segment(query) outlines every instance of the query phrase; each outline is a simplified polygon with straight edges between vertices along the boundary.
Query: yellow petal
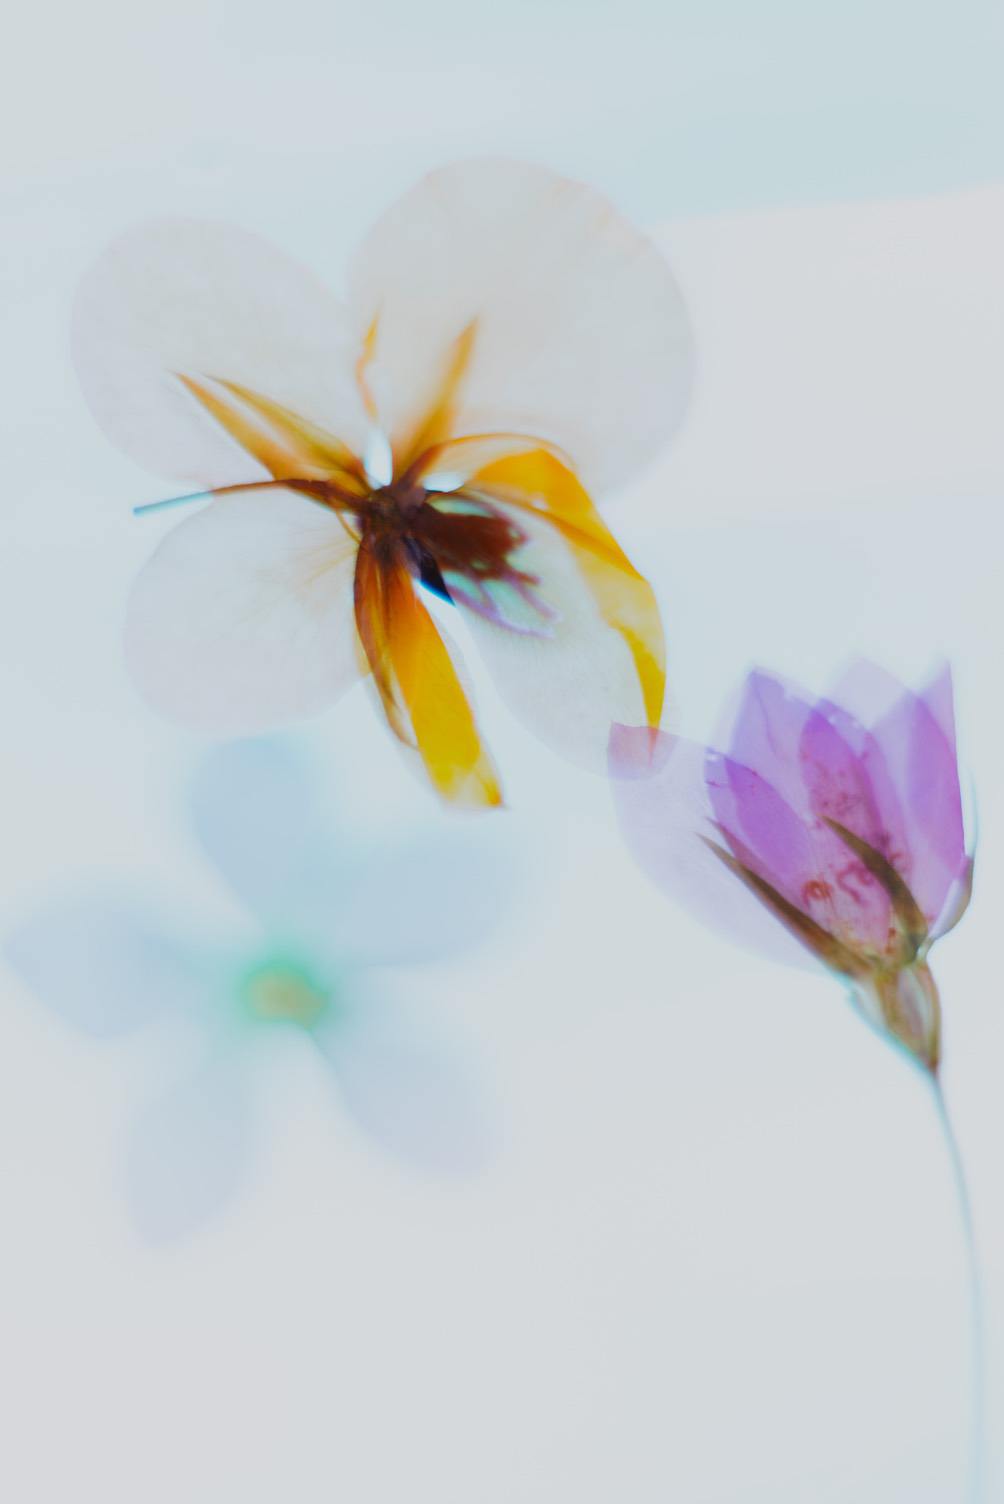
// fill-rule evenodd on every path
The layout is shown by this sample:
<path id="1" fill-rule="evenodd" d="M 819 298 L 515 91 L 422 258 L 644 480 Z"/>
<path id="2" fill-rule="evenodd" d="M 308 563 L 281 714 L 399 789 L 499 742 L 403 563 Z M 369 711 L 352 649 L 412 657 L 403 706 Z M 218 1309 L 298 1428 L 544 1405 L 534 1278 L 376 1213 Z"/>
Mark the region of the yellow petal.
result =
<path id="1" fill-rule="evenodd" d="M 450 803 L 473 808 L 497 806 L 502 802 L 497 772 L 481 739 L 475 717 L 450 653 L 433 620 L 418 597 L 412 577 L 398 557 L 380 555 L 366 542 L 359 549 L 355 580 L 355 609 L 359 636 L 391 729 L 402 743 L 417 750 L 429 778 L 439 795 Z"/>
<path id="2" fill-rule="evenodd" d="M 563 536 L 606 624 L 622 636 L 632 655 L 649 725 L 659 725 L 665 694 L 665 648 L 660 613 L 651 587 L 628 560 L 574 473 L 553 454 L 540 448 L 491 462 L 471 476 L 470 486 L 506 500 L 511 505 L 547 519 Z"/>

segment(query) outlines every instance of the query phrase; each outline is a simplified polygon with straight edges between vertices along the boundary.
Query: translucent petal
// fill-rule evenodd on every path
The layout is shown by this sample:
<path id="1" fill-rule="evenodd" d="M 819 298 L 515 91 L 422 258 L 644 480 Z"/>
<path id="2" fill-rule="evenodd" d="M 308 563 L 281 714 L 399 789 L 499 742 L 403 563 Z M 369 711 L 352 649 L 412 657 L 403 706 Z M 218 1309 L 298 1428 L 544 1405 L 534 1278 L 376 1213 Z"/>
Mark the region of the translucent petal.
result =
<path id="1" fill-rule="evenodd" d="M 935 720 L 954 756 L 956 752 L 956 738 L 953 677 L 950 665 L 946 662 L 942 664 L 938 670 L 931 678 L 922 692 L 921 697 L 925 706 Z"/>
<path id="2" fill-rule="evenodd" d="M 649 460 L 680 422 L 691 384 L 692 350 L 689 324 L 677 285 L 661 253 L 593 190 L 537 166 L 495 159 L 465 161 L 434 171 L 391 207 L 363 240 L 351 270 L 350 299 L 359 332 L 377 325 L 370 379 L 383 422 L 403 453 L 440 399 L 456 340 L 473 325 L 473 344 L 464 378 L 451 400 L 453 434 L 514 431 L 534 434 L 565 449 L 590 486 L 616 485 Z"/>
<path id="3" fill-rule="evenodd" d="M 214 733 L 242 735 L 325 709 L 359 676 L 359 663 L 351 599 L 355 543 L 334 513 L 302 496 L 278 489 L 220 497 L 166 535 L 137 579 L 130 602 L 126 630 L 127 661 L 138 685 L 154 707 L 180 722 Z"/>
<path id="4" fill-rule="evenodd" d="M 276 480 L 331 482 L 348 503 L 369 491 L 363 464 L 341 442 L 295 412 L 250 389 L 230 381 L 181 375 L 179 380 L 202 407 L 239 446 L 250 455 Z"/>
<path id="5" fill-rule="evenodd" d="M 967 869 L 964 823 L 955 744 L 950 672 L 944 668 L 919 696 L 870 663 L 858 663 L 845 676 L 836 692 L 844 703 L 860 705 L 869 716 L 870 731 L 899 797 L 909 858 L 909 885 L 930 924 L 936 923 L 956 885 L 965 882 Z"/>
<path id="6" fill-rule="evenodd" d="M 893 943 L 891 903 L 881 885 L 825 821 L 837 819 L 880 851 L 885 831 L 867 772 L 835 724 L 791 686 L 759 670 L 749 676 L 730 739 L 731 766 L 752 770 L 793 812 L 804 829 L 799 842 L 809 844 L 805 859 L 799 863 L 801 894 L 782 881 L 786 895 L 842 939 L 881 954 Z M 767 867 L 762 874 L 769 877 L 770 859 L 780 857 L 777 840 L 771 838 L 771 820 L 757 820 L 758 800 L 745 800 L 735 788 L 736 811 L 720 812 L 720 818 L 741 837 L 749 841 Z M 792 875 L 778 870 L 773 880 Z"/>
<path id="7" fill-rule="evenodd" d="M 778 677 L 756 669 L 747 677 L 728 740 L 728 754 L 737 763 L 752 770 L 770 785 L 801 818 L 811 816 L 811 806 L 800 755 L 803 735 L 812 710 L 811 701 L 799 690 Z"/>
<path id="8" fill-rule="evenodd" d="M 281 925 L 305 903 L 316 903 L 321 894 L 332 907 L 351 881 L 352 857 L 326 826 L 322 805 L 310 768 L 292 747 L 275 738 L 231 742 L 210 751 L 198 768 L 191 791 L 191 806 L 196 832 L 208 856 L 214 861 L 239 899 L 268 924 Z"/>
<path id="9" fill-rule="evenodd" d="M 965 836 L 956 758 L 953 750 L 924 701 L 908 692 L 893 711 L 873 731 L 892 761 L 902 759 L 903 796 L 910 823 L 911 848 L 913 853 L 913 887 L 918 901 L 931 921 L 938 917 L 965 861 Z"/>
<path id="10" fill-rule="evenodd" d="M 112 242 L 85 276 L 78 292 L 73 325 L 74 358 L 85 395 L 107 435 L 133 459 L 159 473 L 215 486 L 257 478 L 261 468 L 206 414 L 178 377 L 217 378 L 242 385 L 320 426 L 359 454 L 367 424 L 353 376 L 358 344 L 340 304 L 311 273 L 255 235 L 226 224 L 166 218 L 137 227 Z"/>
<path id="11" fill-rule="evenodd" d="M 359 965 L 427 962 L 446 958 L 481 944 L 496 926 L 510 899 L 517 865 L 506 831 L 493 821 L 490 834 L 480 826 L 477 844 L 463 833 L 438 829 L 404 843 L 384 846 L 358 855 L 347 890 L 340 899 L 332 922 L 341 952 Z"/>
<path id="12" fill-rule="evenodd" d="M 360 637 L 389 725 L 403 745 L 417 750 L 431 784 L 444 800 L 460 807 L 481 808 L 501 804 L 501 793 L 495 767 L 482 741 L 471 705 L 449 648 L 419 597 L 410 573 L 399 560 L 379 558 L 371 547 L 361 548 L 356 576 L 356 618 Z"/>
<path id="13" fill-rule="evenodd" d="M 822 716 L 841 739 L 835 744 L 836 778 L 831 789 L 827 780 L 820 783 L 809 774 L 810 797 L 815 788 L 818 813 L 840 820 L 839 808 L 844 810 L 842 822 L 885 856 L 909 884 L 912 880 L 912 858 L 906 821 L 900 796 L 878 741 L 860 720 L 841 704 L 825 699 L 817 703 L 811 725 L 815 731 Z M 811 738 L 803 743 L 803 763 L 811 747 Z M 853 758 L 855 766 L 842 771 L 848 755 Z"/>
<path id="14" fill-rule="evenodd" d="M 665 648 L 661 618 L 653 591 L 624 554 L 574 473 L 556 455 L 540 450 L 498 460 L 475 474 L 472 484 L 537 517 L 545 516 L 562 538 L 607 625 L 623 639 L 632 656 L 648 724 L 658 726 L 665 697 Z"/>
<path id="15" fill-rule="evenodd" d="M 80 893 L 48 902 L 6 935 L 3 948 L 6 959 L 40 1001 L 73 1027 L 98 1038 L 123 1034 L 164 1013 L 193 1008 L 205 994 L 213 979 L 211 967 L 197 949 L 172 935 L 152 917 L 128 907 L 119 894 Z"/>
<path id="16" fill-rule="evenodd" d="M 491 1144 L 483 1103 L 475 1085 L 448 1049 L 436 1045 L 405 1023 L 373 1022 L 360 1019 L 318 1031 L 315 1037 L 332 1070 L 342 1102 L 363 1131 L 384 1151 L 423 1170 L 465 1174 L 480 1168 L 489 1156 Z"/>
<path id="17" fill-rule="evenodd" d="M 640 724 L 657 718 L 663 689 L 661 624 L 650 589 L 621 554 L 594 549 L 582 534 L 581 546 L 560 529 L 557 522 L 525 508 L 511 515 L 526 540 L 512 556 L 512 564 L 531 582 L 528 588 L 545 612 L 538 631 L 518 632 L 492 621 L 483 611 L 464 610 L 489 670 L 509 708 L 535 735 L 577 764 L 596 771 L 605 770 L 611 723 Z M 650 646 L 643 675 L 639 675 L 639 642 Z"/>
<path id="18" fill-rule="evenodd" d="M 236 1061 L 223 1061 L 208 1067 L 138 1112 L 130 1126 L 126 1150 L 126 1189 L 131 1211 L 141 1236 L 157 1244 L 185 1236 L 203 1225 L 233 1197 L 247 1176 L 253 1151 L 253 1117 L 244 1077 Z"/>
<path id="19" fill-rule="evenodd" d="M 792 965 L 814 967 L 818 964 L 806 950 L 711 850 L 705 840 L 721 841 L 706 782 L 708 750 L 698 744 L 640 727 L 617 726 L 610 740 L 611 787 L 624 838 L 642 868 L 667 894 L 709 928 L 750 949 Z"/>
<path id="20" fill-rule="evenodd" d="M 763 777 L 731 758 L 709 752 L 705 775 L 717 823 L 734 855 L 822 929 L 852 949 L 878 956 L 899 945 L 893 924 L 890 897 L 857 854 L 824 821 L 799 816 Z"/>
<path id="21" fill-rule="evenodd" d="M 495 825 L 474 841 L 466 831 L 435 829 L 405 840 L 362 845 L 347 839 L 330 818 L 309 763 L 279 739 L 233 742 L 213 750 L 200 765 L 192 790 L 193 815 L 199 839 L 236 894 L 260 919 L 269 935 L 328 962 L 334 968 L 436 961 L 480 943 L 496 924 L 512 889 L 516 861 L 506 827 Z"/>
<path id="22" fill-rule="evenodd" d="M 935 937 L 940 937 L 950 932 L 960 922 L 966 911 L 971 900 L 974 875 L 974 859 L 968 856 L 964 858 L 958 873 L 950 886 L 941 911 L 933 923 L 932 932 Z"/>

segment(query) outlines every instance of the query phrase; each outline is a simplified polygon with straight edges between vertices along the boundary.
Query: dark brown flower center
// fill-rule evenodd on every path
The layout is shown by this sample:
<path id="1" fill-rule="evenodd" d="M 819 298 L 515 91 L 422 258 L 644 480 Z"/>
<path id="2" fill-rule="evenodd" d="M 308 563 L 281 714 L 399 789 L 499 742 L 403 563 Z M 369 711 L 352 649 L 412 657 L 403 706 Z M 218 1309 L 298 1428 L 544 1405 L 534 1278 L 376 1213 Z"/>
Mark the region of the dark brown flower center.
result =
<path id="1" fill-rule="evenodd" d="M 546 623 L 550 613 L 532 594 L 538 578 L 516 566 L 513 555 L 529 541 L 526 533 L 492 498 L 463 491 L 435 492 L 413 483 L 392 484 L 372 492 L 360 506 L 357 516 L 363 542 L 382 563 L 402 562 L 421 583 L 446 600 L 461 602 L 498 621 L 512 614 L 500 607 L 503 594 L 517 595 L 535 618 L 538 629 Z"/>

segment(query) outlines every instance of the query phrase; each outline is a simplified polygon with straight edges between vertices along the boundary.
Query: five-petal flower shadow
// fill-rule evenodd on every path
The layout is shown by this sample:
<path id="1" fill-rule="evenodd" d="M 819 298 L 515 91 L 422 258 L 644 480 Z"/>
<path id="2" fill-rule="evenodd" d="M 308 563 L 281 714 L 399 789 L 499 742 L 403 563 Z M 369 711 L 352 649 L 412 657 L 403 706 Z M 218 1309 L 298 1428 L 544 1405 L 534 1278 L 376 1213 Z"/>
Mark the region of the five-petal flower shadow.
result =
<path id="1" fill-rule="evenodd" d="M 272 739 L 228 743 L 206 756 L 193 782 L 191 804 L 196 836 L 245 914 L 246 923 L 207 945 L 201 923 L 185 929 L 115 892 L 89 888 L 43 903 L 5 936 L 5 957 L 32 992 L 72 1027 L 94 1038 L 115 1038 L 158 1022 L 185 1028 L 199 1040 L 197 1062 L 135 1114 L 126 1133 L 126 1184 L 130 1207 L 140 1231 L 153 1242 L 171 1239 L 196 1228 L 236 1193 L 252 1164 L 256 1141 L 256 1059 L 270 1031 L 299 1039 L 324 1068 L 348 1117 L 379 1148 L 426 1172 L 451 1175 L 475 1172 L 491 1153 L 492 1117 L 459 1046 L 400 1002 L 411 967 L 449 959 L 488 937 L 505 903 L 512 875 L 497 842 L 490 849 L 453 829 L 377 847 L 348 839 L 326 813 L 309 765 L 292 746 Z"/>

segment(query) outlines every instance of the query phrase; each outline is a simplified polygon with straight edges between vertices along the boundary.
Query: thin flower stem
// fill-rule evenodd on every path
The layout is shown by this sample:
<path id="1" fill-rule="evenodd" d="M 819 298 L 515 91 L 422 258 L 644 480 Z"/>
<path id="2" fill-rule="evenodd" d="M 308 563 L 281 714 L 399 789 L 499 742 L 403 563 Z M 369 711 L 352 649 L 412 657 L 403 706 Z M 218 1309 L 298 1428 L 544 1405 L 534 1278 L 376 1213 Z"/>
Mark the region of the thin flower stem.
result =
<path id="1" fill-rule="evenodd" d="M 983 1504 L 984 1496 L 986 1368 L 984 1309 L 981 1277 L 970 1191 L 960 1149 L 939 1079 L 932 1075 L 933 1094 L 949 1157 L 960 1210 L 968 1271 L 971 1335 L 970 1450 L 966 1499 L 972 1504 Z"/>

